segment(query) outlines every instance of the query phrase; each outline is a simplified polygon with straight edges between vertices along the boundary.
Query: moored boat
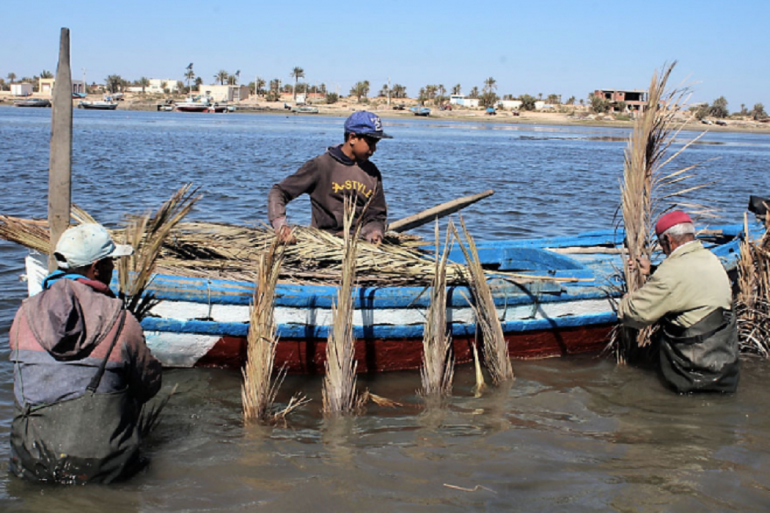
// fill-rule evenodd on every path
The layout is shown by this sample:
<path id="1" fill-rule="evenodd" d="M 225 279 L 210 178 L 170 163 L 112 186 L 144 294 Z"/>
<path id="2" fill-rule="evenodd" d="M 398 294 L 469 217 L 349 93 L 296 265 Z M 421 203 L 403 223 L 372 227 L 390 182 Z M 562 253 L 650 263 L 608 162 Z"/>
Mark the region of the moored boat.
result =
<path id="1" fill-rule="evenodd" d="M 103 100 L 99 101 L 80 101 L 78 104 L 78 108 L 90 110 L 116 110 L 119 103 L 108 100 Z"/>
<path id="2" fill-rule="evenodd" d="M 291 112 L 298 113 L 315 114 L 319 113 L 319 109 L 315 107 L 309 106 L 294 106 L 296 107 L 292 107 Z"/>
<path id="3" fill-rule="evenodd" d="M 51 102 L 47 99 L 34 98 L 30 99 L 20 100 L 14 102 L 14 106 L 21 107 L 51 107 Z"/>
<path id="4" fill-rule="evenodd" d="M 431 109 L 426 107 L 420 106 L 415 106 L 408 109 L 417 116 L 427 116 L 431 113 Z"/>
<path id="5" fill-rule="evenodd" d="M 514 271 L 548 278 L 512 281 L 504 276 L 490 278 L 490 285 L 511 356 L 518 358 L 552 357 L 599 351 L 606 343 L 606 337 L 616 320 L 612 302 L 620 293 L 612 291 L 623 263 L 622 232 L 600 231 L 572 237 L 479 243 L 479 257 L 485 268 L 497 271 Z M 250 304 L 254 283 L 165 275 L 157 275 L 150 289 L 159 302 L 142 322 L 148 345 L 166 367 L 239 367 L 245 358 Z M 373 372 L 415 369 L 421 365 L 423 329 L 428 298 L 423 287 L 377 287 L 355 288 L 354 331 L 359 372 Z M 337 292 L 334 286 L 279 284 L 276 293 L 275 316 L 279 340 L 275 363 L 294 373 L 320 373 L 324 371 L 325 347 Z M 471 295 L 465 286 L 453 286 L 448 289 L 447 319 L 452 333 L 455 359 L 459 363 L 470 361 L 476 332 L 474 313 L 467 300 Z M 742 225 L 726 225 L 712 229 L 701 239 L 720 259 L 728 270 L 735 268 Z M 45 257 L 31 255 L 26 259 L 29 294 L 37 293 L 47 272 Z M 462 252 L 455 250 L 449 258 L 456 262 L 463 262 Z"/>

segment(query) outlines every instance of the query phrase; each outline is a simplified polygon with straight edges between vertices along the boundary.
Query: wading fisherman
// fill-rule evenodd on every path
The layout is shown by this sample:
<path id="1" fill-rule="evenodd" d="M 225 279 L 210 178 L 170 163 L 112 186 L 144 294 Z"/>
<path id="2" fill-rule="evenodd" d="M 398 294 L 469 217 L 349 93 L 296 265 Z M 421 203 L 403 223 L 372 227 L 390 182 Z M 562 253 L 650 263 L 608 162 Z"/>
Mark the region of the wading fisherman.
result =
<path id="1" fill-rule="evenodd" d="M 376 150 L 377 144 L 381 139 L 392 137 L 384 133 L 381 120 L 377 115 L 366 111 L 357 111 L 346 120 L 344 126 L 344 143 L 327 149 L 326 153 L 307 162 L 295 173 L 272 187 L 268 196 L 268 218 L 275 231 L 286 241 L 289 237 L 290 230 L 286 217 L 286 204 L 305 193 L 309 194 L 312 208 L 312 226 L 320 229 L 338 233 L 343 231 L 344 200 L 346 196 L 355 198 L 357 218 L 362 222 L 361 236 L 369 242 L 380 243 L 386 228 L 387 210 L 381 175 L 377 167 L 369 160 Z"/>
<path id="2" fill-rule="evenodd" d="M 736 321 L 732 306 L 732 295 L 730 281 L 719 259 L 695 239 L 695 228 L 689 216 L 681 211 L 673 211 L 659 218 L 655 229 L 661 248 L 667 257 L 651 275 L 644 286 L 621 300 L 617 314 L 625 326 L 639 329 L 660 321 L 660 365 L 663 377 L 679 393 L 702 391 L 735 392 L 739 378 L 738 350 Z M 643 275 L 650 275 L 651 266 L 648 259 L 628 263 L 633 268 L 637 267 Z"/>
<path id="3" fill-rule="evenodd" d="M 157 393 L 161 385 L 161 366 L 147 347 L 140 324 L 108 287 L 114 270 L 113 258 L 131 255 L 131 246 L 115 244 L 106 229 L 96 224 L 83 224 L 65 231 L 56 247 L 54 255 L 60 268 L 43 281 L 43 291 L 25 300 L 16 315 L 10 333 L 10 357 L 14 365 L 15 413 L 11 428 L 11 471 L 18 476 L 30 480 L 70 484 L 90 482 L 107 483 L 128 476 L 140 468 L 141 415 L 142 405 Z"/>

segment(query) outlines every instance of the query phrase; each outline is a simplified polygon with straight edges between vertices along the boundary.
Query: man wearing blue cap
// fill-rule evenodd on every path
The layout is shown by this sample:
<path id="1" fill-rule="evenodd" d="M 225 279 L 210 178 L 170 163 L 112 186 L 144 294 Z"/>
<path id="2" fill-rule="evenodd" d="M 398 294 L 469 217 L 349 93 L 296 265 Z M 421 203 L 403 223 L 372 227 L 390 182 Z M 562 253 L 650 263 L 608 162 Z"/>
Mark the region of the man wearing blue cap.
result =
<path id="1" fill-rule="evenodd" d="M 344 126 L 345 143 L 329 148 L 326 153 L 307 162 L 294 174 L 273 186 L 268 196 L 268 218 L 275 231 L 286 241 L 290 232 L 286 217 L 286 204 L 304 193 L 309 194 L 312 207 L 312 227 L 337 233 L 343 231 L 344 197 L 349 197 L 356 202 L 356 219 L 362 223 L 361 236 L 370 242 L 380 243 L 386 228 L 387 210 L 380 171 L 370 160 L 380 139 L 392 137 L 383 132 L 381 119 L 369 111 L 357 111 L 347 119 Z"/>

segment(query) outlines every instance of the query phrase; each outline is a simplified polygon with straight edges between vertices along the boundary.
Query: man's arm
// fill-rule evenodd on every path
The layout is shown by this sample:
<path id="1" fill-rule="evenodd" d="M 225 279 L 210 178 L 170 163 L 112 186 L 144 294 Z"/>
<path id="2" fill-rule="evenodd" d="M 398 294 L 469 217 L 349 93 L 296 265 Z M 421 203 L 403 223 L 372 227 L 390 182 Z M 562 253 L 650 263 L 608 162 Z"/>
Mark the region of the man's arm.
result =
<path id="1" fill-rule="evenodd" d="M 634 292 L 623 297 L 618 307 L 618 318 L 627 326 L 639 329 L 654 323 L 671 311 L 675 310 L 677 306 L 672 303 L 673 295 L 672 285 L 660 273 L 656 273 L 645 283 L 643 287 Z"/>
<path id="2" fill-rule="evenodd" d="M 382 239 L 386 228 L 387 218 L 387 206 L 381 177 L 380 177 L 372 200 L 368 207 L 365 217 L 364 225 L 361 230 L 361 236 L 370 242 L 379 243 Z"/>
<path id="3" fill-rule="evenodd" d="M 286 206 L 288 203 L 304 193 L 312 193 L 316 185 L 317 177 L 317 170 L 316 159 L 312 159 L 304 164 L 297 172 L 272 187 L 268 195 L 267 209 L 268 211 L 268 218 L 273 228 L 277 230 L 281 227 L 287 224 L 286 219 Z"/>

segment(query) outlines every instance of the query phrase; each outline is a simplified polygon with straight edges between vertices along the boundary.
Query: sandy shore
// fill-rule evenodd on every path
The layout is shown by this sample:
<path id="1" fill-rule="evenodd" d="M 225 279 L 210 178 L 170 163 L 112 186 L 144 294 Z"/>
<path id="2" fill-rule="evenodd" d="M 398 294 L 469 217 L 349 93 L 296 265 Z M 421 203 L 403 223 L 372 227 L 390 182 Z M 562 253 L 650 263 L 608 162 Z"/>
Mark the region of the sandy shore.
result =
<path id="1" fill-rule="evenodd" d="M 495 115 L 490 116 L 482 109 L 455 108 L 450 111 L 442 111 L 429 105 L 431 112 L 427 119 L 433 119 L 457 121 L 530 125 L 586 126 L 630 128 L 633 126 L 633 121 L 622 121 L 600 116 L 592 116 L 585 106 L 563 106 L 560 112 L 522 111 L 519 116 L 510 111 L 500 111 Z M 355 110 L 370 110 L 384 118 L 395 119 L 416 117 L 407 109 L 417 104 L 414 99 L 392 100 L 390 106 L 384 98 L 370 99 L 369 103 L 343 100 L 331 105 L 313 103 L 321 115 L 345 117 Z M 696 120 L 688 121 L 683 129 L 692 131 L 770 133 L 770 123 L 762 123 L 747 119 L 732 118 L 725 121 L 728 125 L 704 124 Z M 287 97 L 278 102 L 267 102 L 261 96 L 258 100 L 251 99 L 234 103 L 241 113 L 262 113 L 296 115 L 313 115 L 311 114 L 295 114 L 284 108 L 285 104 L 292 105 L 291 98 Z M 167 96 L 142 95 L 138 93 L 126 93 L 124 101 L 120 102 L 118 110 L 134 110 L 157 111 L 157 104 L 163 104 Z M 0 95 L 0 106 L 12 105 L 17 99 L 4 90 Z M 102 94 L 91 94 L 86 100 L 93 101 L 102 99 Z M 403 104 L 406 110 L 394 110 L 393 106 Z M 176 96 L 177 101 L 183 100 L 184 96 Z M 46 97 L 36 93 L 31 97 Z M 81 100 L 73 100 L 74 107 Z M 685 123 L 686 117 L 682 116 L 681 121 Z"/>

